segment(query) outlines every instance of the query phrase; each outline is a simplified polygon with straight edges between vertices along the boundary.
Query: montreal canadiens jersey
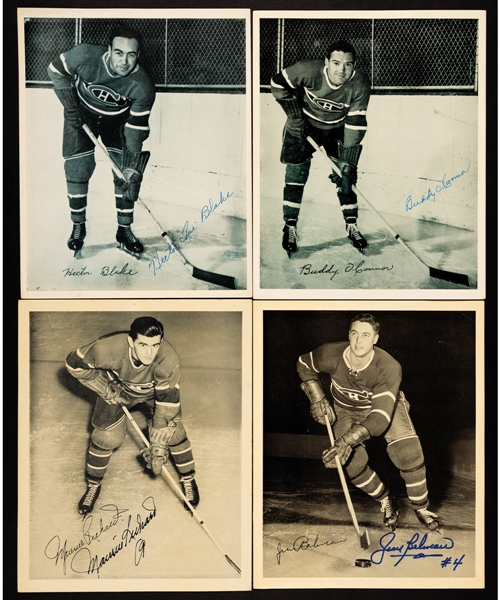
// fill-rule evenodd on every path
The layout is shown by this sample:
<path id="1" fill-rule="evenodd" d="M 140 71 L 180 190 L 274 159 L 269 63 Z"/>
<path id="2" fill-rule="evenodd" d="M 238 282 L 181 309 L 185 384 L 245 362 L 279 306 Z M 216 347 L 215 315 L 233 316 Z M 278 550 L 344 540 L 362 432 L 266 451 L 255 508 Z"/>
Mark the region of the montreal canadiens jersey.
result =
<path id="1" fill-rule="evenodd" d="M 90 369 L 97 369 L 109 371 L 117 378 L 131 397 L 154 399 L 158 402 L 166 402 L 179 403 L 180 364 L 178 355 L 172 346 L 166 341 L 162 340 L 157 354 L 153 363 L 149 365 L 137 364 L 133 359 L 129 345 L 127 332 L 117 332 L 102 337 L 95 341 L 81 347 L 69 354 L 66 360 L 68 371 L 77 379 Z"/>
<path id="2" fill-rule="evenodd" d="M 155 100 L 155 86 L 147 72 L 138 63 L 130 74 L 124 77 L 112 74 L 108 66 L 109 52 L 106 47 L 88 44 L 81 44 L 61 54 L 49 64 L 48 73 L 55 87 L 61 89 L 75 86 L 81 103 L 87 110 L 98 115 L 114 117 L 121 116 L 127 119 L 126 128 L 133 129 L 142 134 L 141 137 L 145 140 L 149 133 L 149 116 Z"/>
<path id="3" fill-rule="evenodd" d="M 297 362 L 297 371 L 302 381 L 314 379 L 319 381 L 319 373 L 327 373 L 330 377 L 330 389 L 336 405 L 344 409 L 355 411 L 370 410 L 363 424 L 373 437 L 381 435 L 389 427 L 399 393 L 399 389 L 402 377 L 401 365 L 385 351 L 375 346 L 368 362 L 360 371 L 353 371 L 348 358 L 349 342 L 340 343 L 328 343 L 311 352 L 300 356 Z"/>
<path id="4" fill-rule="evenodd" d="M 285 69 L 274 76 L 271 81 L 271 90 L 275 98 L 280 99 L 290 98 L 295 95 L 302 99 L 304 113 L 315 127 L 322 129 L 330 129 L 343 126 L 354 131 L 366 132 L 367 127 L 366 114 L 370 97 L 370 83 L 367 77 L 360 72 L 354 71 L 350 79 L 340 87 L 331 83 L 328 77 L 328 68 L 322 59 L 301 61 Z"/>

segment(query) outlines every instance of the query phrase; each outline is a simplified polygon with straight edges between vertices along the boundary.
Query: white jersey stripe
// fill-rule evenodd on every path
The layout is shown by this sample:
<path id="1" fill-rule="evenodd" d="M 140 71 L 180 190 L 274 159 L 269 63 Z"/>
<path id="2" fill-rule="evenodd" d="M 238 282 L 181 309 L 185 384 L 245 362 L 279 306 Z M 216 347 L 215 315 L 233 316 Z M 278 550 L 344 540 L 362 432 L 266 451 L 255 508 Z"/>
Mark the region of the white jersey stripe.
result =
<path id="1" fill-rule="evenodd" d="M 314 370 L 318 373 L 320 373 L 321 372 L 317 369 L 316 368 L 314 364 L 312 352 L 308 353 L 310 354 L 311 365 Z"/>
<path id="2" fill-rule="evenodd" d="M 286 69 L 285 68 L 282 72 L 283 75 L 288 84 L 292 89 L 296 89 L 294 85 L 292 84 L 286 71 Z"/>
<path id="3" fill-rule="evenodd" d="M 69 69 L 66 62 L 64 54 L 60 54 L 60 58 L 63 65 L 66 71 L 69 75 L 73 75 Z"/>
<path id="4" fill-rule="evenodd" d="M 379 394 L 373 395 L 373 399 L 379 398 L 387 395 L 388 396 L 395 402 L 396 399 L 393 393 L 389 391 L 385 391 L 385 392 Z"/>
<path id="5" fill-rule="evenodd" d="M 385 417 L 390 424 L 391 419 L 389 414 L 386 412 L 380 409 L 374 409 L 370 411 L 369 415 L 373 414 L 374 413 L 379 413 Z"/>
<path id="6" fill-rule="evenodd" d="M 147 126 L 139 126 L 133 125 L 127 122 L 126 124 L 125 122 L 125 127 L 127 127 L 133 129 L 145 131 L 149 131 L 151 127 Z"/>

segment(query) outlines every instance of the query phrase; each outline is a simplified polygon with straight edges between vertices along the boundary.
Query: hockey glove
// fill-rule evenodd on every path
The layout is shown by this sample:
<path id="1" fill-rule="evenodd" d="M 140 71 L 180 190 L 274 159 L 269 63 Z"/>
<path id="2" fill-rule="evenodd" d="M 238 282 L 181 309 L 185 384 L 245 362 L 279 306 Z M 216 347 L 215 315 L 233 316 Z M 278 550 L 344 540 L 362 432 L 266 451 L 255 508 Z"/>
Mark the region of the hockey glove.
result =
<path id="1" fill-rule="evenodd" d="M 55 88 L 53 89 L 64 108 L 64 117 L 71 127 L 77 129 L 81 128 L 86 122 L 85 116 L 82 110 L 76 89 L 74 87 L 70 88 L 59 89 Z"/>
<path id="2" fill-rule="evenodd" d="M 352 186 L 356 184 L 357 180 L 357 166 L 362 149 L 362 146 L 358 144 L 353 146 L 344 146 L 340 140 L 338 142 L 339 158 L 335 161 L 339 168 L 342 174 L 341 179 L 335 172 L 336 182 L 331 175 L 331 179 L 341 188 L 341 192 L 345 194 L 350 194 L 352 190 Z"/>
<path id="3" fill-rule="evenodd" d="M 370 434 L 366 428 L 359 424 L 353 424 L 349 430 L 341 437 L 335 440 L 334 446 L 324 451 L 322 458 L 326 468 L 337 468 L 335 458 L 337 455 L 342 466 L 345 464 L 351 455 L 353 447 L 370 438 Z"/>
<path id="4" fill-rule="evenodd" d="M 167 425 L 169 426 L 159 429 L 149 426 L 150 446 L 142 449 L 141 453 L 146 462 L 147 468 L 151 469 L 155 475 L 160 475 L 162 468 L 168 461 L 168 445 L 175 432 L 176 423 L 172 421 Z"/>
<path id="5" fill-rule="evenodd" d="M 309 380 L 302 383 L 300 387 L 309 398 L 311 405 L 310 409 L 311 411 L 311 416 L 318 422 L 326 426 L 326 415 L 332 425 L 336 420 L 336 416 L 325 396 L 323 390 L 319 381 L 315 380 Z"/>
<path id="6" fill-rule="evenodd" d="M 122 198 L 133 202 L 137 201 L 145 169 L 151 153 L 147 151 L 141 152 L 131 152 L 124 143 L 122 159 L 122 172 L 126 180 L 127 185 Z"/>
<path id="7" fill-rule="evenodd" d="M 119 381 L 115 379 L 114 375 L 106 371 L 98 369 L 86 369 L 77 375 L 78 380 L 86 387 L 97 393 L 107 404 L 117 404 L 123 400 L 120 396 L 122 389 L 122 385 Z"/>

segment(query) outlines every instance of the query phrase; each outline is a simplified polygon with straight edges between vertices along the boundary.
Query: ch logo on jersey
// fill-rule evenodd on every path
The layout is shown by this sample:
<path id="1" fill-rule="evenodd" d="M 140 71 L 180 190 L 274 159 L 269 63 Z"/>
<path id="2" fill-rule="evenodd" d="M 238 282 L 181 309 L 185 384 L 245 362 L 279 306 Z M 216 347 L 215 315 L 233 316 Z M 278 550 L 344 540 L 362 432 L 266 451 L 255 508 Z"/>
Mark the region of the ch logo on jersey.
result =
<path id="1" fill-rule="evenodd" d="M 139 394 L 143 394 L 153 390 L 154 386 L 154 382 L 147 382 L 140 384 L 135 384 L 130 382 L 126 382 L 125 384 L 127 388 L 131 391 Z"/>
<path id="2" fill-rule="evenodd" d="M 313 97 L 311 99 L 314 105 L 322 110 L 330 112 L 342 112 L 349 106 L 344 103 L 341 103 L 321 98 Z"/>
<path id="3" fill-rule="evenodd" d="M 332 386 L 344 397 L 349 399 L 354 402 L 358 402 L 364 404 L 371 402 L 371 398 L 374 393 L 363 390 L 355 390 L 340 386 L 333 378 L 332 380 Z M 332 393 L 333 395 L 333 388 Z"/>
<path id="4" fill-rule="evenodd" d="M 110 108 L 124 108 L 127 104 L 127 99 L 117 92 L 106 86 L 97 84 L 87 84 L 83 83 L 87 93 L 91 95 L 94 100 L 103 105 Z"/>

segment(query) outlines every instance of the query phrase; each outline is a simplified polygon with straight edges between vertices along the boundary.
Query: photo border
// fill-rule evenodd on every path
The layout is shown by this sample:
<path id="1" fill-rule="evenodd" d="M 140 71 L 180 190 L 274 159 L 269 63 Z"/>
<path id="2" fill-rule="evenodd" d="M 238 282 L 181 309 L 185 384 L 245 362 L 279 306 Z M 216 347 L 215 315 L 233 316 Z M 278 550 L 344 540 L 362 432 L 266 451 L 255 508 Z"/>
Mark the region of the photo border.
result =
<path id="1" fill-rule="evenodd" d="M 345 589 L 443 589 L 475 589 L 484 587 L 486 554 L 485 549 L 485 523 L 487 516 L 484 509 L 485 501 L 485 431 L 484 304 L 480 301 L 429 302 L 425 301 L 394 302 L 378 301 L 317 301 L 313 302 L 293 301 L 255 301 L 253 307 L 254 329 L 254 427 L 253 432 L 254 444 L 253 501 L 254 523 L 254 563 L 253 586 L 258 589 L 316 589 L 320 588 Z M 406 577 L 402 578 L 390 578 L 365 576 L 357 578 L 337 576 L 326 577 L 282 578 L 265 577 L 263 567 L 263 543 L 264 539 L 263 514 L 263 500 L 264 432 L 263 428 L 264 400 L 264 312 L 302 311 L 307 312 L 321 311 L 357 313 L 382 310 L 398 312 L 415 311 L 445 311 L 449 312 L 472 311 L 476 314 L 475 332 L 476 350 L 476 387 L 475 391 L 476 433 L 476 486 L 475 573 L 475 577 L 451 577 L 445 574 L 439 578 Z"/>
<path id="2" fill-rule="evenodd" d="M 251 573 L 252 551 L 251 545 L 252 511 L 251 500 L 252 474 L 252 404 L 251 400 L 252 384 L 252 355 L 251 351 L 252 321 L 251 300 L 221 300 L 191 301 L 169 300 L 160 301 L 150 300 L 141 301 L 75 300 L 70 301 L 54 300 L 20 301 L 19 310 L 19 357 L 18 454 L 19 458 L 18 521 L 18 589 L 23 592 L 103 592 L 134 591 L 138 592 L 161 591 L 246 591 L 251 589 Z M 70 313 L 98 312 L 113 314 L 121 312 L 236 312 L 241 313 L 242 354 L 241 359 L 242 392 L 241 403 L 241 462 L 240 467 L 241 481 L 240 498 L 241 526 L 240 536 L 241 540 L 241 574 L 222 579 L 138 579 L 130 578 L 124 579 L 88 578 L 83 577 L 67 580 L 62 578 L 45 580 L 31 579 L 29 574 L 30 536 L 31 471 L 30 466 L 30 358 L 31 344 L 30 315 L 37 312 Z M 194 517 L 189 527 L 199 527 Z M 206 532 L 201 531 L 198 535 L 205 536 Z M 221 553 L 220 560 L 224 563 L 224 557 Z M 164 491 L 169 492 L 167 485 Z"/>

